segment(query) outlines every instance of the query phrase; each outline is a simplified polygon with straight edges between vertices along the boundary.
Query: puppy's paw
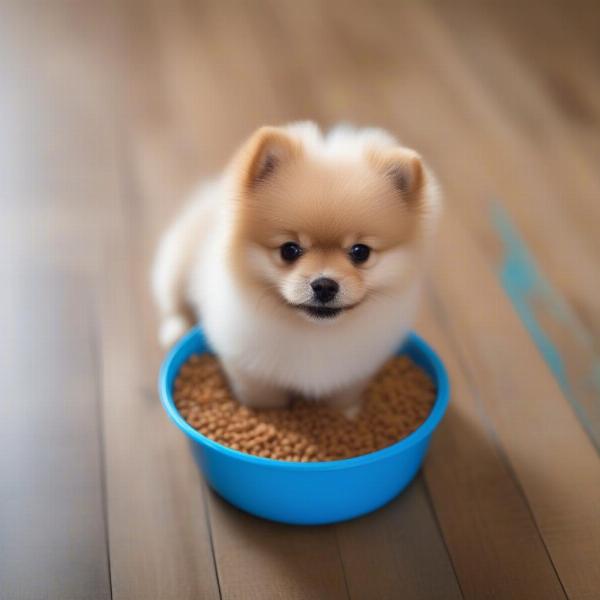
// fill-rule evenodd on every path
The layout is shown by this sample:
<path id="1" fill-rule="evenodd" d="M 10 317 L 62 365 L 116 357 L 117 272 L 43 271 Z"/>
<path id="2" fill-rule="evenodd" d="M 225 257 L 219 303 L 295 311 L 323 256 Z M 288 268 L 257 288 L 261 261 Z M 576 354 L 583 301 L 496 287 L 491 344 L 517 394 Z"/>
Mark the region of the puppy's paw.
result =
<path id="1" fill-rule="evenodd" d="M 172 315 L 162 320 L 159 331 L 159 341 L 162 347 L 166 349 L 170 347 L 187 332 L 191 325 L 191 324 L 187 318 L 181 315 Z"/>

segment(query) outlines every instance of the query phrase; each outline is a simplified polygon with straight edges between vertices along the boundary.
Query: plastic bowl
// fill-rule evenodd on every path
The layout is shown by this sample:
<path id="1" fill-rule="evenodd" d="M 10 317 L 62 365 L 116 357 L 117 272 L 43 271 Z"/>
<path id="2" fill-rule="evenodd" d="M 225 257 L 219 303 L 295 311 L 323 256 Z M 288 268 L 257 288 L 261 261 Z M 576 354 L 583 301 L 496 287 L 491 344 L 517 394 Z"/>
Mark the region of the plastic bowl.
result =
<path id="1" fill-rule="evenodd" d="M 424 423 L 410 435 L 398 442 L 381 450 L 354 458 L 325 462 L 306 463 L 290 462 L 252 456 L 226 447 L 211 440 L 192 428 L 180 415 L 175 406 L 172 393 L 173 384 L 180 368 L 190 355 L 209 352 L 209 348 L 201 329 L 195 328 L 179 341 L 164 360 L 159 377 L 159 389 L 162 403 L 168 415 L 188 438 L 198 465 L 211 487 L 224 498 L 242 510 L 266 519 L 293 524 L 325 524 L 351 519 L 375 510 L 390 501 L 408 485 L 418 472 L 428 448 L 432 433 L 441 421 L 449 402 L 449 384 L 445 368 L 436 354 L 426 342 L 412 332 L 398 353 L 408 355 L 431 376 L 437 387 L 437 396 L 432 411 Z"/>

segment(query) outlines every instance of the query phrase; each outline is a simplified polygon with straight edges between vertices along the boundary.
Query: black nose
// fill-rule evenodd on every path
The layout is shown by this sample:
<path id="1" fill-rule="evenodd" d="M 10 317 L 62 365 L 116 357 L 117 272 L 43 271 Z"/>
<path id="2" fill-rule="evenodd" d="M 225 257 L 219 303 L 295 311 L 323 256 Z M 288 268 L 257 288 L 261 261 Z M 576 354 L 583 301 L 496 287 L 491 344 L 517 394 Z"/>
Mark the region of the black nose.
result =
<path id="1" fill-rule="evenodd" d="M 311 284 L 316 300 L 321 303 L 326 303 L 334 299 L 339 289 L 339 284 L 330 278 L 322 277 L 313 281 Z"/>

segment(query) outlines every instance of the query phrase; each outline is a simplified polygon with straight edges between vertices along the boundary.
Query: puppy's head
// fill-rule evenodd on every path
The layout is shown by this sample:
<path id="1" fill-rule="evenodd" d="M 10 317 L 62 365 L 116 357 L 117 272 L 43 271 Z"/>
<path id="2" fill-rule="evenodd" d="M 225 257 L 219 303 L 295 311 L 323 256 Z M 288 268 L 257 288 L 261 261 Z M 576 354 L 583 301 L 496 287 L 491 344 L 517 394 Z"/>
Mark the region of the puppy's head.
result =
<path id="1" fill-rule="evenodd" d="M 429 237 L 437 208 L 437 200 L 429 174 L 414 151 L 396 145 L 386 134 L 371 130 L 347 132 L 344 139 L 323 138 L 315 126 L 259 129 L 242 149 L 232 166 L 236 189 L 233 264 L 237 276 L 257 290 L 262 298 L 270 298 L 295 315 L 317 323 L 336 321 L 345 313 L 359 314 L 361 305 L 377 299 L 392 299 L 403 291 L 419 267 L 417 258 L 425 240 Z"/>

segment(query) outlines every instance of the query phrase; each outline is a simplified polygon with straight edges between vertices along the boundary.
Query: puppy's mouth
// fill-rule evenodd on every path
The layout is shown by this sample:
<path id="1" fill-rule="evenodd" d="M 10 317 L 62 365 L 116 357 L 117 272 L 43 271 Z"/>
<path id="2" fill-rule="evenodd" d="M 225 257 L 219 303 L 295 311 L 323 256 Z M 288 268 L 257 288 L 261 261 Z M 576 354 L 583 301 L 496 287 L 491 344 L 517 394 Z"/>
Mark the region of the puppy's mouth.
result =
<path id="1" fill-rule="evenodd" d="M 334 308 L 334 307 L 319 306 L 307 305 L 302 305 L 297 308 L 302 310 L 310 316 L 320 319 L 330 319 L 334 318 L 340 314 L 344 309 L 341 307 Z"/>
<path id="2" fill-rule="evenodd" d="M 341 314 L 341 313 L 355 308 L 357 304 L 338 307 L 331 307 L 322 305 L 300 304 L 290 304 L 291 307 L 303 312 L 307 315 L 316 319 L 333 319 Z"/>

